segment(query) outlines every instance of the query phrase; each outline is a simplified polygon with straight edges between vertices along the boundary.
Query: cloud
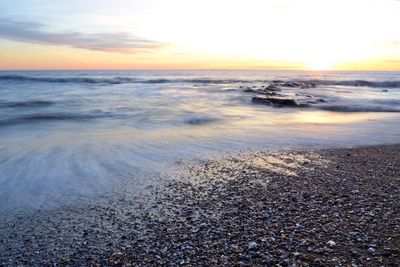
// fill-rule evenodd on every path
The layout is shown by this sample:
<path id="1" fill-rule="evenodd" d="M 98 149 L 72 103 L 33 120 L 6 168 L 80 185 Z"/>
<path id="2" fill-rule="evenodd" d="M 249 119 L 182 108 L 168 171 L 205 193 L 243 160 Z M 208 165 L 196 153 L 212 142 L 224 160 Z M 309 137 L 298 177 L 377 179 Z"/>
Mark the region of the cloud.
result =
<path id="1" fill-rule="evenodd" d="M 165 44 L 150 40 L 138 38 L 127 33 L 120 32 L 114 33 L 84 33 L 76 31 L 77 32 L 51 32 L 46 30 L 47 25 L 38 22 L 16 21 L 4 18 L 0 18 L 0 39 L 5 39 L 22 42 L 49 45 L 63 45 L 77 48 L 100 51 L 124 53 L 136 53 L 142 51 L 146 51 L 158 48 Z"/>

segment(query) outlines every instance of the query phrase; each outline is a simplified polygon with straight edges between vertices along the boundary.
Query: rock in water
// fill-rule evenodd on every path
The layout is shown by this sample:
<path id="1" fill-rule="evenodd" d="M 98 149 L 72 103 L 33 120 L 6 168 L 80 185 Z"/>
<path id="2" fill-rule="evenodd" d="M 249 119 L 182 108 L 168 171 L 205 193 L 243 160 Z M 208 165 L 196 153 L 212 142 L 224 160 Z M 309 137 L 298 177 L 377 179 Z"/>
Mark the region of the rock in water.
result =
<path id="1" fill-rule="evenodd" d="M 265 90 L 274 91 L 281 91 L 281 89 L 279 89 L 276 85 L 272 84 L 268 85 L 265 89 Z"/>
<path id="2" fill-rule="evenodd" d="M 304 105 L 299 105 L 294 99 L 286 98 L 282 98 L 264 97 L 253 97 L 252 99 L 253 103 L 271 105 L 279 107 L 299 107 Z"/>

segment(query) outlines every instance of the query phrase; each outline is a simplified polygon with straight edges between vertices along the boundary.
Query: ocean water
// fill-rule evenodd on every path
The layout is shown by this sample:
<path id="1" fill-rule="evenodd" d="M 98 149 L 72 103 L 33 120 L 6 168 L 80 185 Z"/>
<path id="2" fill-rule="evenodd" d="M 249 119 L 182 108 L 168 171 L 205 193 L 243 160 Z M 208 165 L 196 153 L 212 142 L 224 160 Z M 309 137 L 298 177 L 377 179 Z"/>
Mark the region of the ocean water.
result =
<path id="1" fill-rule="evenodd" d="M 0 76 L 0 211 L 52 207 L 115 193 L 119 184 L 129 185 L 130 190 L 139 190 L 155 181 L 165 165 L 185 159 L 191 159 L 240 150 L 333 147 L 400 142 L 400 72 L 323 72 L 263 71 L 1 71 Z M 282 94 L 299 99 L 323 99 L 324 101 L 304 107 L 282 107 L 254 104 L 251 98 L 257 94 L 245 92 L 246 88 L 266 86 L 275 80 L 305 82 L 316 84 L 313 88 L 282 87 Z"/>

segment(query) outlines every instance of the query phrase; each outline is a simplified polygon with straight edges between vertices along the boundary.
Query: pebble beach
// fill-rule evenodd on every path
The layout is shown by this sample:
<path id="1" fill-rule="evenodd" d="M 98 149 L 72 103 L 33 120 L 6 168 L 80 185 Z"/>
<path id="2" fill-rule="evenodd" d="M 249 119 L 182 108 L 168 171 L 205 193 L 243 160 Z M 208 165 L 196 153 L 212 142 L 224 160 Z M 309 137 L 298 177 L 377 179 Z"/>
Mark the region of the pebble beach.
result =
<path id="1" fill-rule="evenodd" d="M 127 194 L 106 198 L 101 202 L 19 215 L 3 220 L 0 229 L 0 266 L 75 266 L 92 265 L 131 266 L 311 266 L 400 266 L 400 145 L 380 145 L 354 148 L 296 151 L 292 150 L 282 151 L 239 153 L 215 160 L 178 162 L 168 168 L 175 177 L 157 186 L 150 186 L 140 198 Z"/>

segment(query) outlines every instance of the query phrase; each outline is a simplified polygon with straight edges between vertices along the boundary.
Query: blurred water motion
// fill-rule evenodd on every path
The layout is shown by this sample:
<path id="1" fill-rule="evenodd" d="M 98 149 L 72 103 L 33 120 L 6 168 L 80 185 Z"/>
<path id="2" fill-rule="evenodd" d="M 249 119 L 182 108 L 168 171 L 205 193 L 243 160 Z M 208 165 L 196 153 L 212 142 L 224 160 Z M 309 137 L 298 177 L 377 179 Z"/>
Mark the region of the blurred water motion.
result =
<path id="1" fill-rule="evenodd" d="M 246 149 L 272 149 L 302 147 L 340 146 L 400 142 L 400 82 L 400 73 L 331 73 L 240 71 L 195 71 L 69 72 L 0 72 L 0 210 L 36 207 L 49 207 L 119 190 L 123 183 L 125 190 L 138 190 L 158 179 L 163 165 L 183 159 Z M 291 108 L 256 105 L 251 102 L 253 95 L 245 92 L 245 88 L 261 87 L 270 84 L 275 80 L 316 82 L 316 88 L 284 88 L 287 95 L 307 94 L 326 102 L 306 108 Z"/>

